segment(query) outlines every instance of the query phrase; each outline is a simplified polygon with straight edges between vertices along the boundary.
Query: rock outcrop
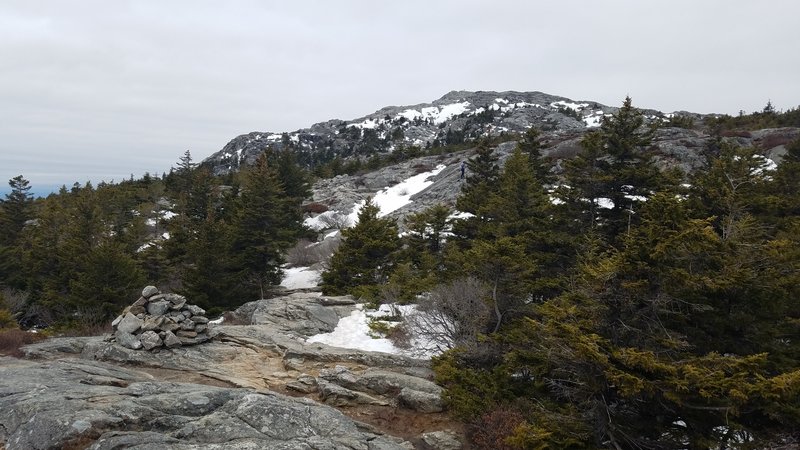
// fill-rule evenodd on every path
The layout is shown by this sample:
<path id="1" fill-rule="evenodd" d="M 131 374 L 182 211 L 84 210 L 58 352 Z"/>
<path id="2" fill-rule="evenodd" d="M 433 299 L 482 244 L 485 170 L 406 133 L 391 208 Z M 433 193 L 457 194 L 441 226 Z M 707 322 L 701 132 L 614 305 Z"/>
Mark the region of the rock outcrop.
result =
<path id="1" fill-rule="evenodd" d="M 308 335 L 332 330 L 340 318 L 347 316 L 356 308 L 352 297 L 330 297 L 311 292 L 298 292 L 242 305 L 232 316 L 247 325 L 215 325 L 214 339 L 199 345 L 160 346 L 145 352 L 148 330 L 158 335 L 158 328 L 149 329 L 154 317 L 166 317 L 191 305 L 148 288 L 141 297 L 147 301 L 132 305 L 115 322 L 115 337 L 75 337 L 53 338 L 21 348 L 26 360 L 0 359 L 0 449 L 35 448 L 180 448 L 346 448 L 371 450 L 407 448 L 438 448 L 421 434 L 459 427 L 444 413 L 440 387 L 433 383 L 429 361 L 396 355 L 332 347 L 324 344 L 305 342 Z M 118 337 L 126 333 L 139 341 L 141 347 L 122 345 Z M 411 433 L 405 423 L 417 424 Z M 383 419 L 390 415 L 399 419 L 395 422 Z M 395 434 L 417 445 L 389 436 Z M 334 408 L 358 420 L 350 420 Z"/>
<path id="2" fill-rule="evenodd" d="M 333 408 L 302 398 L 292 398 L 272 392 L 158 381 L 147 373 L 102 362 L 78 359 L 67 359 L 43 362 L 0 358 L 0 444 L 8 450 L 24 449 L 85 448 L 96 450 L 127 448 L 146 449 L 221 449 L 234 448 L 307 449 L 311 448 L 342 449 L 377 449 L 396 450 L 412 448 L 401 440 L 364 431 L 360 425 Z"/>
<path id="3" fill-rule="evenodd" d="M 424 146 L 461 142 L 466 137 L 472 138 L 523 132 L 533 125 L 551 134 L 572 133 L 596 126 L 603 115 L 615 112 L 617 108 L 602 105 L 592 101 L 575 102 L 567 98 L 539 92 L 453 91 L 430 103 L 405 106 L 389 106 L 363 117 L 351 120 L 331 120 L 289 133 L 253 132 L 235 137 L 219 151 L 202 162 L 215 174 L 226 174 L 252 163 L 267 147 L 279 150 L 293 148 L 302 164 L 312 164 L 319 161 L 319 155 L 364 157 L 376 153 L 389 153 L 400 147 Z M 645 113 L 653 120 L 660 120 L 663 114 L 650 110 Z"/>
<path id="4" fill-rule="evenodd" d="M 233 313 L 238 319 L 252 325 L 269 325 L 278 330 L 302 336 L 309 336 L 333 331 L 341 318 L 348 316 L 354 309 L 356 302 L 351 296 L 336 297 L 324 296 L 317 292 L 298 292 L 265 300 L 249 302 L 236 309 Z"/>
<path id="5" fill-rule="evenodd" d="M 195 305 L 189 304 L 185 297 L 173 293 L 163 294 L 154 286 L 148 286 L 143 289 L 141 297 L 128 307 L 112 323 L 113 330 L 112 340 L 125 348 L 136 350 L 142 349 L 150 351 L 157 351 L 163 348 L 172 348 L 203 343 L 211 339 L 214 335 L 210 330 L 209 320 L 205 315 L 205 310 Z"/>

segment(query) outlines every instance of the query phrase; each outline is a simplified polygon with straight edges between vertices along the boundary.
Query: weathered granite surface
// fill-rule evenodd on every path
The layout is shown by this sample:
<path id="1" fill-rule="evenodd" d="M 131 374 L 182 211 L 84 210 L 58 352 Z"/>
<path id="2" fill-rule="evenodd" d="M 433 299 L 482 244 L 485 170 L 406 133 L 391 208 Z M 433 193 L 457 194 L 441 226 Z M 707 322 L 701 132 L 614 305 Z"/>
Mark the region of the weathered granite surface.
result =
<path id="1" fill-rule="evenodd" d="M 226 448 L 251 449 L 407 449 L 399 440 L 362 431 L 356 423 L 335 409 L 304 398 L 292 398 L 269 391 L 218 387 L 195 384 L 157 381 L 146 373 L 112 364 L 84 359 L 63 359 L 52 361 L 35 361 L 0 358 L 0 441 L 8 450 L 23 449 L 87 448 L 96 450 L 125 448 L 144 449 L 219 449 Z"/>

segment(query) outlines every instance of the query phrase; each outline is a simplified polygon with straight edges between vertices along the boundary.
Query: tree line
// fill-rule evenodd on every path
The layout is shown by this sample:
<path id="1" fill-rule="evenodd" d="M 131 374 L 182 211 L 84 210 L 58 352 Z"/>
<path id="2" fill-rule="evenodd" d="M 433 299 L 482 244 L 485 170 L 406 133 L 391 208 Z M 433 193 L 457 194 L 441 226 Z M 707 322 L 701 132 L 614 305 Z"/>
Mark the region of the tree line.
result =
<path id="1" fill-rule="evenodd" d="M 2 290 L 0 308 L 24 328 L 36 325 L 60 329 L 90 327 L 105 324 L 134 299 L 144 284 L 155 284 L 182 293 L 214 314 L 265 295 L 269 288 L 279 283 L 285 250 L 309 233 L 302 225 L 301 201 L 309 195 L 309 173 L 296 164 L 291 153 L 264 153 L 253 166 L 225 179 L 212 176 L 208 168 L 195 165 L 188 150 L 170 173 L 161 177 L 146 176 L 113 184 L 77 184 L 42 199 L 33 199 L 28 181 L 21 176 L 10 180 L 11 191 L 0 203 L 0 283 Z"/>

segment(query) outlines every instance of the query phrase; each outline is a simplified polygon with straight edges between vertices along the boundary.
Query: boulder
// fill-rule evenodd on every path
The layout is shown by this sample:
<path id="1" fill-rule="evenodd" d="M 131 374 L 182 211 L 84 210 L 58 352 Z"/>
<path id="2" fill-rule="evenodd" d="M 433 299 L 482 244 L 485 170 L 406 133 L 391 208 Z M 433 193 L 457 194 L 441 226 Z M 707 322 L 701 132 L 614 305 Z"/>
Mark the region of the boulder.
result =
<path id="1" fill-rule="evenodd" d="M 440 395 L 442 388 L 431 381 L 418 377 L 385 370 L 375 369 L 368 369 L 358 377 L 358 382 L 366 389 L 381 394 L 393 391 L 398 392 L 404 388 L 408 388 L 417 391 Z"/>
<path id="2" fill-rule="evenodd" d="M 162 325 L 164 324 L 165 320 L 164 316 L 147 316 L 141 325 L 141 329 L 143 332 L 157 330 L 161 329 Z"/>
<path id="3" fill-rule="evenodd" d="M 143 321 L 134 315 L 130 313 L 126 313 L 122 319 L 118 322 L 117 326 L 117 330 L 122 332 L 131 334 L 134 333 L 140 329 L 143 323 Z"/>
<path id="4" fill-rule="evenodd" d="M 142 343 L 137 337 L 130 333 L 118 329 L 114 334 L 114 338 L 118 344 L 124 347 L 135 350 L 142 348 Z"/>
<path id="5" fill-rule="evenodd" d="M 170 331 L 166 331 L 165 337 L 163 339 L 165 347 L 171 348 L 178 347 L 182 345 L 181 340 L 174 334 Z"/>
<path id="6" fill-rule="evenodd" d="M 463 446 L 456 434 L 451 431 L 435 431 L 422 434 L 421 437 L 424 442 L 433 450 L 460 450 Z"/>
<path id="7" fill-rule="evenodd" d="M 424 413 L 433 413 L 442 412 L 444 409 L 444 405 L 440 394 L 436 394 L 415 390 L 408 388 L 403 388 L 400 392 L 398 399 L 401 405 L 413 410 Z"/>
<path id="8" fill-rule="evenodd" d="M 348 300 L 335 300 L 333 305 L 324 305 L 318 293 L 299 292 L 270 299 L 246 303 L 237 309 L 233 314 L 254 325 L 273 325 L 279 329 L 304 336 L 308 336 L 333 331 L 341 318 L 348 316 L 356 306 Z"/>
<path id="9" fill-rule="evenodd" d="M 153 286 L 146 286 L 142 291 L 141 296 L 146 299 L 148 299 L 153 296 L 159 294 L 159 291 L 157 287 Z"/>
<path id="10" fill-rule="evenodd" d="M 189 305 L 185 305 L 184 309 L 190 312 L 192 316 L 199 315 L 205 315 L 205 310 L 202 308 L 196 305 L 188 304 Z"/>
<path id="11" fill-rule="evenodd" d="M 151 350 L 157 347 L 159 347 L 163 344 L 159 334 L 154 331 L 144 331 L 139 337 L 142 347 L 146 350 Z"/>
<path id="12" fill-rule="evenodd" d="M 179 310 L 186 304 L 187 300 L 186 298 L 180 295 L 174 294 L 169 294 L 165 297 L 171 304 L 171 309 L 175 310 Z"/>
<path id="13" fill-rule="evenodd" d="M 324 380 L 319 380 L 317 386 L 320 398 L 328 405 L 337 406 L 353 406 L 359 404 L 381 405 L 385 406 L 389 404 L 388 402 L 360 392 L 350 390 L 336 384 L 328 382 Z"/>
<path id="14" fill-rule="evenodd" d="M 170 308 L 171 302 L 164 300 L 160 300 L 148 303 L 147 308 L 147 313 L 154 316 L 161 316 L 165 314 Z"/>

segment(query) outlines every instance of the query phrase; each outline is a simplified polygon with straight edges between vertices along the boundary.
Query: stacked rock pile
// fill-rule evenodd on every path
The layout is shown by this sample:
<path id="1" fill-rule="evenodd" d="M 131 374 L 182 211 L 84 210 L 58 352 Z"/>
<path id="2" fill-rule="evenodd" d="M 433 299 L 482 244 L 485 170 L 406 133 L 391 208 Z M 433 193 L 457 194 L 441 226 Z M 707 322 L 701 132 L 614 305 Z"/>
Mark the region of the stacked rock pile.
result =
<path id="1" fill-rule="evenodd" d="M 113 331 L 112 340 L 125 347 L 136 350 L 140 349 L 153 350 L 198 344 L 209 340 L 213 337 L 209 329 L 209 320 L 205 315 L 205 310 L 195 305 L 188 304 L 185 297 L 175 294 L 162 294 L 155 286 L 148 286 L 143 289 L 141 297 L 112 322 Z"/>

